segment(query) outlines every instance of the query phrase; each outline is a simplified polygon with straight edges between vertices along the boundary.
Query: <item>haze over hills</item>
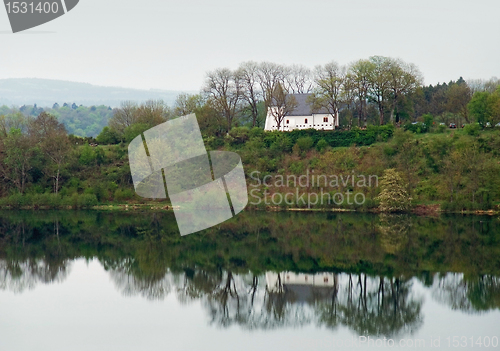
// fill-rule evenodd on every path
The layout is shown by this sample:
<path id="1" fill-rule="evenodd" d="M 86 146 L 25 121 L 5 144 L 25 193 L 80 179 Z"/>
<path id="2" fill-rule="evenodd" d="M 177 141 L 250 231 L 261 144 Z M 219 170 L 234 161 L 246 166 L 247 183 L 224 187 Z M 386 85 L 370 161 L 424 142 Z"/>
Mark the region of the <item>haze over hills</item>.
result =
<path id="1" fill-rule="evenodd" d="M 118 107 L 122 101 L 129 100 L 140 102 L 152 99 L 161 99 L 171 107 L 181 91 L 157 90 L 145 90 L 115 87 L 98 86 L 87 83 L 72 82 L 68 81 L 33 78 L 10 78 L 8 79 L 0 79 L 0 105 L 14 106 L 31 105 L 36 104 L 40 107 L 52 107 L 56 101 L 60 106 L 64 103 L 75 103 L 79 105 L 89 106 L 94 105 L 104 105 L 114 107 Z"/>

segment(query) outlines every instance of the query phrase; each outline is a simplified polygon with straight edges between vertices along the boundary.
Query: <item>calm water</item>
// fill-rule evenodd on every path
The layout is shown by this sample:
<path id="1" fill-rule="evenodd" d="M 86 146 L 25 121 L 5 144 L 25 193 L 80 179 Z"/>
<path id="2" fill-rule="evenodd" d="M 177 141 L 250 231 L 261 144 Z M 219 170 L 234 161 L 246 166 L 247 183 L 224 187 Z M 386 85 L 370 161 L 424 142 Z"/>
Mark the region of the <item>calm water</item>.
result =
<path id="1" fill-rule="evenodd" d="M 319 213 L 244 213 L 218 227 L 184 237 L 179 236 L 172 213 L 135 213 L 65 212 L 0 212 L 0 350 L 282 350 L 427 349 L 433 345 L 442 349 L 500 349 L 500 220 L 494 217 L 460 216 L 425 217 Z"/>

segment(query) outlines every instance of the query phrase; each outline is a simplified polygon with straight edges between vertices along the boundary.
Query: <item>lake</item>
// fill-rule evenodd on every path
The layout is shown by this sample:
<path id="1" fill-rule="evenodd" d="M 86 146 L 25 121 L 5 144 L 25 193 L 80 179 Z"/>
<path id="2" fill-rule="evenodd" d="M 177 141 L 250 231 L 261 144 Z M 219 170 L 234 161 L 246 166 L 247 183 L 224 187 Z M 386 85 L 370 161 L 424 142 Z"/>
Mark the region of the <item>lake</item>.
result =
<path id="1" fill-rule="evenodd" d="M 438 217 L 322 212 L 245 212 L 226 222 L 202 232 L 180 237 L 172 212 L 22 211 L 0 211 L 0 350 L 298 350 L 413 349 L 500 348 L 500 218 L 486 216 L 443 215 Z"/>

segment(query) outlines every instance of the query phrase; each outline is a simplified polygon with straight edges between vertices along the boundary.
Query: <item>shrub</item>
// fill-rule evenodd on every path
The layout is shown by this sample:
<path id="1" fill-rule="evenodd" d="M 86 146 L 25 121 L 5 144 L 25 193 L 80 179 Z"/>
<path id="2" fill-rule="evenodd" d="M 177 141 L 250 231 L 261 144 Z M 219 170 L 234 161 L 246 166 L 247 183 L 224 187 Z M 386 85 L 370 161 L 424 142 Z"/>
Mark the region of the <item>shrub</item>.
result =
<path id="1" fill-rule="evenodd" d="M 404 130 L 406 131 L 410 131 L 417 134 L 423 133 L 427 133 L 429 131 L 429 127 L 425 124 L 421 122 L 417 122 L 416 124 L 411 123 L 404 125 Z"/>
<path id="2" fill-rule="evenodd" d="M 327 141 L 323 138 L 319 140 L 316 145 L 316 149 L 320 152 L 323 152 L 326 148 L 328 145 Z"/>
<path id="3" fill-rule="evenodd" d="M 117 144 L 121 141 L 119 136 L 117 132 L 107 126 L 105 127 L 104 127 L 100 134 L 96 137 L 96 141 L 100 144 L 104 144 L 108 145 L 113 144 Z"/>
<path id="4" fill-rule="evenodd" d="M 432 127 L 434 120 L 433 116 L 430 114 L 425 114 L 421 116 L 428 130 Z"/>
<path id="5" fill-rule="evenodd" d="M 472 136 L 476 136 L 479 135 L 480 131 L 480 127 L 479 124 L 475 123 L 471 124 L 469 124 L 464 127 L 464 129 L 465 133 Z"/>
<path id="6" fill-rule="evenodd" d="M 83 194 L 78 196 L 77 205 L 80 208 L 86 208 L 97 205 L 98 203 L 97 197 L 93 194 Z"/>
<path id="7" fill-rule="evenodd" d="M 379 201 L 379 210 L 383 212 L 400 212 L 407 211 L 411 206 L 411 201 L 412 199 L 407 192 L 403 180 L 398 172 L 394 169 L 387 169 L 384 174 L 380 182 L 381 192 L 377 198 L 375 199 Z"/>
<path id="8" fill-rule="evenodd" d="M 114 200 L 119 202 L 122 201 L 130 200 L 130 199 L 134 198 L 135 192 L 129 189 L 117 189 L 114 194 Z"/>
<path id="9" fill-rule="evenodd" d="M 147 124 L 141 123 L 137 123 L 129 126 L 125 128 L 124 133 L 124 138 L 127 143 L 131 142 L 133 139 L 141 134 L 145 131 L 149 129 L 151 127 Z"/>
<path id="10" fill-rule="evenodd" d="M 229 132 L 230 142 L 233 144 L 242 144 L 246 142 L 249 138 L 249 134 L 250 130 L 248 127 L 235 127 Z"/>
<path id="11" fill-rule="evenodd" d="M 89 165 L 96 161 L 96 156 L 95 152 L 92 147 L 88 144 L 86 144 L 81 150 L 79 159 L 79 163 L 83 165 Z"/>
<path id="12" fill-rule="evenodd" d="M 250 130 L 249 134 L 250 138 L 259 138 L 264 136 L 264 129 L 256 127 L 254 127 Z"/>
<path id="13" fill-rule="evenodd" d="M 439 133 L 444 133 L 446 129 L 446 126 L 441 124 L 437 127 L 436 132 Z"/>
<path id="14" fill-rule="evenodd" d="M 308 136 L 309 137 L 302 137 L 298 139 L 297 140 L 296 144 L 300 151 L 303 152 L 310 150 L 314 143 L 312 137 Z"/>

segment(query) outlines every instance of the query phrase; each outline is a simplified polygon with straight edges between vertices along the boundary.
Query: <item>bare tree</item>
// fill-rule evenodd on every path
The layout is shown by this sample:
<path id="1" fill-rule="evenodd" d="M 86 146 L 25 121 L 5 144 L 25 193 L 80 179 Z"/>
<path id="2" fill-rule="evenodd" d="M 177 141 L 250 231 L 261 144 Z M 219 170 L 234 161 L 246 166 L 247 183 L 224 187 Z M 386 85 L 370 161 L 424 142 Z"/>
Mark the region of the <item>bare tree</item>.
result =
<path id="1" fill-rule="evenodd" d="M 140 105 L 136 110 L 136 123 L 141 123 L 146 124 L 152 127 L 165 122 L 171 118 L 171 112 L 169 108 L 164 102 L 163 100 L 148 100 Z"/>
<path id="2" fill-rule="evenodd" d="M 368 60 L 360 60 L 350 65 L 349 74 L 351 75 L 353 82 L 355 86 L 355 94 L 357 99 L 358 109 L 358 126 L 361 126 L 361 120 L 363 120 L 363 124 L 366 128 L 367 120 L 367 115 L 366 111 L 368 94 L 370 85 L 371 72 L 373 68 L 373 64 Z"/>
<path id="3" fill-rule="evenodd" d="M 276 86 L 281 85 L 282 89 L 285 85 L 286 70 L 284 66 L 269 62 L 262 62 L 259 66 L 259 70 L 258 75 L 259 83 L 263 95 L 263 99 L 265 104 L 266 110 L 270 110 L 269 109 L 273 103 L 273 95 L 276 90 Z"/>
<path id="4" fill-rule="evenodd" d="M 316 87 L 310 100 L 312 101 L 314 109 L 325 108 L 334 117 L 335 121 L 338 121 L 340 108 L 343 101 L 344 94 L 343 96 L 344 85 L 346 78 L 346 68 L 343 66 L 339 66 L 337 62 L 333 61 L 324 65 L 320 65 L 315 68 L 315 81 Z"/>
<path id="5" fill-rule="evenodd" d="M 310 93 L 313 87 L 313 83 L 312 74 L 310 69 L 302 65 L 293 65 L 286 70 L 285 81 L 287 88 L 291 93 L 296 94 L 301 94 Z"/>
<path id="6" fill-rule="evenodd" d="M 113 111 L 113 117 L 110 119 L 109 124 L 110 128 L 116 131 L 121 134 L 123 134 L 125 128 L 135 123 L 136 123 L 136 111 L 138 107 L 136 103 L 131 101 L 125 101 L 121 103 L 121 107 Z"/>
<path id="7" fill-rule="evenodd" d="M 268 110 L 273 117 L 275 121 L 277 126 L 277 130 L 280 130 L 284 117 L 292 112 L 296 108 L 298 104 L 296 98 L 292 95 L 285 89 L 281 83 L 278 83 L 275 88 L 272 95 L 272 102 L 270 107 Z"/>
<path id="8" fill-rule="evenodd" d="M 184 116 L 193 113 L 197 110 L 201 108 L 204 102 L 202 96 L 198 94 L 194 94 L 180 93 L 176 99 L 174 106 L 174 116 Z"/>
<path id="9" fill-rule="evenodd" d="M 242 92 L 242 97 L 248 104 L 249 109 L 252 117 L 252 126 L 255 127 L 257 123 L 258 113 L 258 104 L 262 97 L 262 92 L 259 88 L 258 82 L 259 76 L 259 66 L 256 62 L 250 61 L 241 64 L 236 73 L 237 77 L 241 84 Z"/>
<path id="10" fill-rule="evenodd" d="M 384 114 L 391 92 L 389 72 L 389 68 L 391 64 L 391 59 L 386 57 L 378 56 L 373 56 L 369 59 L 373 66 L 370 72 L 370 79 L 369 77 L 370 85 L 369 94 L 378 107 L 380 125 L 384 125 Z"/>
<path id="11" fill-rule="evenodd" d="M 355 102 L 356 96 L 356 82 L 354 79 L 353 75 L 348 72 L 345 77 L 344 86 L 342 92 L 341 100 L 345 103 L 346 107 L 346 113 L 347 115 L 349 128 L 352 128 L 353 120 L 353 116 L 352 107 Z"/>
<path id="12" fill-rule="evenodd" d="M 227 132 L 229 132 L 237 116 L 240 109 L 240 104 L 242 97 L 242 90 L 241 83 L 237 75 L 227 68 L 222 68 L 208 73 L 204 89 L 204 91 L 208 96 L 209 101 L 216 111 L 223 116 L 226 122 L 226 126 Z"/>
<path id="13" fill-rule="evenodd" d="M 58 122 L 56 118 L 52 115 L 42 112 L 32 123 L 31 133 L 44 156 L 46 157 L 49 162 L 44 166 L 44 172 L 54 180 L 54 193 L 58 193 L 61 169 L 68 159 L 70 150 L 70 146 L 66 130 L 63 124 Z"/>

